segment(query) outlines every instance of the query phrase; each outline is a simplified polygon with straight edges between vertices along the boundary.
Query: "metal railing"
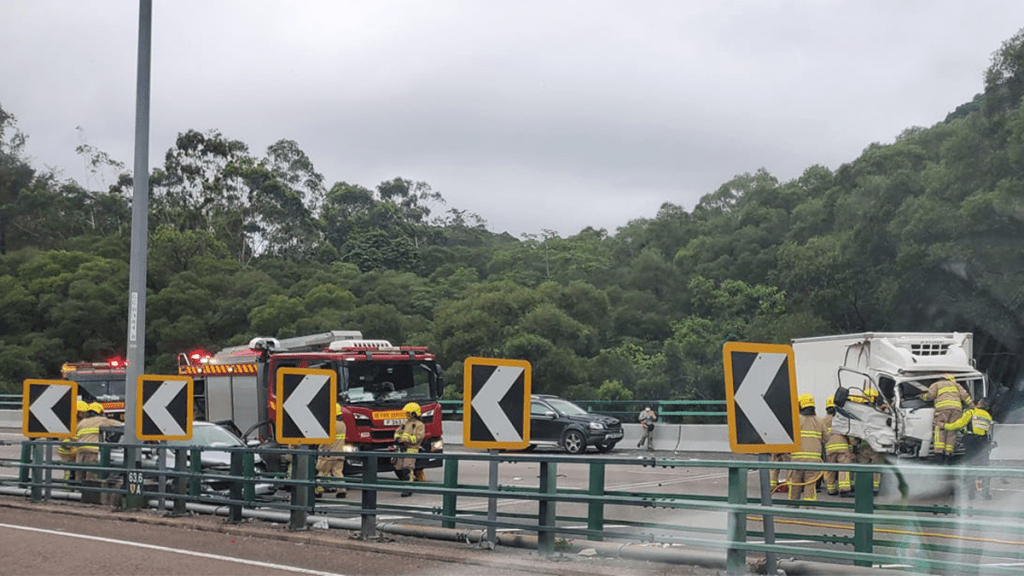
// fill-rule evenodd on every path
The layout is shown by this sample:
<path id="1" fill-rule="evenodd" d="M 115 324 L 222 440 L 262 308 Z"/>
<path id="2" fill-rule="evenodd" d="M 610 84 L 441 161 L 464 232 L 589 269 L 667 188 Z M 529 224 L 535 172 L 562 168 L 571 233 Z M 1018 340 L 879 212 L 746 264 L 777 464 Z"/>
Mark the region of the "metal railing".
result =
<path id="1" fill-rule="evenodd" d="M 1024 562 L 1024 524 L 1015 510 L 913 504 L 906 498 L 897 503 L 878 503 L 872 493 L 872 472 L 892 473 L 902 489 L 977 471 L 962 467 L 804 464 L 791 462 L 721 461 L 489 453 L 408 455 L 414 458 L 444 458 L 443 481 L 412 483 L 380 476 L 387 454 L 359 453 L 365 460 L 362 477 L 338 479 L 315 476 L 315 450 L 216 448 L 231 453 L 229 470 L 202 470 L 198 447 L 166 449 L 175 454 L 173 467 L 133 469 L 113 464 L 111 454 L 126 447 L 122 444 L 100 444 L 99 460 L 93 464 L 64 463 L 49 457 L 56 441 L 36 440 L 21 444 L 20 459 L 0 461 L 1 468 L 13 468 L 17 475 L 0 477 L 0 484 L 19 487 L 34 501 L 46 500 L 59 492 L 77 492 L 88 502 L 107 502 L 120 507 L 143 506 L 155 500 L 182 514 L 189 503 L 214 503 L 227 508 L 229 521 L 241 521 L 246 508 L 275 509 L 287 512 L 292 529 L 304 529 L 311 516 L 332 515 L 359 518 L 362 538 L 376 537 L 378 515 L 399 514 L 446 529 L 487 529 L 490 539 L 495 530 L 535 533 L 539 551 L 550 554 L 579 538 L 591 544 L 607 541 L 620 543 L 617 547 L 655 543 L 668 550 L 705 550 L 721 554 L 722 564 L 732 574 L 745 573 L 748 555 L 775 555 L 788 558 L 815 558 L 846 565 L 902 567 L 932 573 L 1018 574 Z M 748 481 L 750 473 L 771 468 L 807 470 L 851 470 L 855 480 L 854 499 L 824 498 L 817 501 L 762 500 Z M 626 468 L 633 477 L 641 477 L 643 467 L 687 475 L 691 469 L 711 469 L 706 477 L 725 480 L 703 494 L 682 494 L 666 488 L 664 479 L 612 491 L 604 485 L 609 468 Z M 537 466 L 536 482 L 531 485 L 478 485 L 467 482 L 467 469 L 484 462 L 496 472 L 503 465 Z M 293 462 L 291 475 L 258 473 L 255 453 L 289 455 Z M 317 488 L 358 490 L 361 498 L 333 501 L 329 509 L 314 497 Z M 432 498 L 425 504 L 393 503 L 385 495 L 408 490 Z M 992 478 L 1023 479 L 1024 469 L 991 467 L 985 473 Z M 284 496 L 259 496 L 255 487 L 268 481 L 291 491 Z M 537 503 L 536 512 L 514 511 L 515 506 L 491 507 L 499 498 L 502 502 Z M 216 481 L 228 485 L 226 492 L 216 494 L 205 488 Z M 71 471 L 81 479 L 65 479 L 64 470 Z M 153 449 L 153 445 L 137 445 L 130 449 Z M 775 533 L 774 526 L 786 526 L 788 531 Z M 698 512 L 705 521 L 692 521 Z"/>
<path id="2" fill-rule="evenodd" d="M 613 416 L 627 423 L 635 423 L 641 410 L 647 406 L 651 406 L 659 416 L 659 422 L 677 424 L 697 424 L 702 423 L 725 424 L 727 416 L 725 400 L 678 400 L 632 401 L 574 400 L 574 403 L 591 413 Z M 463 416 L 463 400 L 441 400 L 442 412 L 445 419 L 458 419 Z"/>
<path id="3" fill-rule="evenodd" d="M 23 394 L 0 394 L 0 409 L 8 409 L 12 410 L 14 409 L 21 410 L 23 405 L 22 400 Z"/>

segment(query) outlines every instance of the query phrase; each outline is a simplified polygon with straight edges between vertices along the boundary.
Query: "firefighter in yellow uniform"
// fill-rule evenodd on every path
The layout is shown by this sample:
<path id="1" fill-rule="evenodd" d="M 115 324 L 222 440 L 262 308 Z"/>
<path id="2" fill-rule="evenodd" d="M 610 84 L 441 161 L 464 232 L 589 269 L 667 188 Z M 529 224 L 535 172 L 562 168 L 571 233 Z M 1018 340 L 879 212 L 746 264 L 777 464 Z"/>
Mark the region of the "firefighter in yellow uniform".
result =
<path id="1" fill-rule="evenodd" d="M 395 441 L 401 451 L 408 453 L 418 453 L 425 434 L 425 426 L 420 418 L 421 408 L 417 403 L 408 402 L 403 409 L 407 416 L 405 422 L 397 428 L 394 434 Z M 395 468 L 400 471 L 404 470 L 410 483 L 416 479 L 416 458 L 399 458 L 395 461 Z M 413 495 L 408 491 L 400 494 L 404 497 Z"/>
<path id="2" fill-rule="evenodd" d="M 62 463 L 74 463 L 76 460 L 77 448 L 74 444 L 72 439 L 63 439 L 57 449 L 58 456 Z M 75 420 L 79 422 L 84 419 L 90 405 L 79 398 L 76 407 L 77 416 Z M 64 475 L 64 480 L 69 482 L 72 478 L 72 470 L 65 470 Z"/>
<path id="3" fill-rule="evenodd" d="M 846 436 L 835 431 L 832 426 L 833 418 L 836 412 L 834 396 L 829 396 L 826 400 L 826 415 L 824 419 L 824 427 L 826 431 L 826 437 L 824 441 L 826 462 L 840 464 L 850 464 L 853 460 L 852 452 L 849 440 Z M 825 472 L 825 481 L 828 494 L 846 496 L 850 494 L 852 487 L 849 470 L 836 471 L 830 470 Z"/>
<path id="4" fill-rule="evenodd" d="M 854 454 L 853 461 L 858 464 L 885 464 L 885 458 L 871 447 L 868 441 L 860 438 L 850 438 Z M 868 388 L 860 395 L 850 395 L 850 401 L 873 406 L 877 410 L 884 412 L 889 412 L 888 407 L 881 402 L 878 391 L 872 388 Z M 872 476 L 872 488 L 874 493 L 878 494 L 880 490 L 881 472 L 874 472 Z"/>
<path id="5" fill-rule="evenodd" d="M 770 486 L 773 492 L 779 486 L 781 469 L 774 468 L 769 470 L 769 476 Z M 792 459 L 789 453 L 772 453 L 769 459 L 773 462 L 788 462 Z M 789 474 L 781 474 L 781 480 L 783 487 L 779 489 L 780 491 L 784 490 L 788 491 L 788 486 L 786 483 L 786 477 Z"/>
<path id="6" fill-rule="evenodd" d="M 321 449 L 330 454 L 318 457 L 316 465 L 317 476 L 322 476 L 339 479 L 343 478 L 345 459 L 342 455 L 345 445 L 346 428 L 342 418 L 342 407 L 337 403 L 335 408 L 336 428 L 334 441 L 321 445 Z M 347 491 L 344 487 L 336 490 L 335 498 L 343 498 L 347 496 Z M 325 491 L 322 486 L 316 486 L 316 495 L 322 495 Z"/>
<path id="7" fill-rule="evenodd" d="M 96 401 L 87 405 L 86 417 L 78 422 L 76 429 L 75 441 L 77 444 L 75 454 L 75 463 L 80 464 L 96 464 L 99 460 L 99 448 L 96 444 L 100 439 L 100 428 L 122 426 L 121 422 L 103 416 L 103 406 Z M 99 478 L 99 473 L 92 471 L 78 471 L 76 478 L 82 481 L 91 481 Z"/>
<path id="8" fill-rule="evenodd" d="M 822 462 L 823 437 L 825 432 L 824 421 L 815 415 L 814 396 L 806 393 L 799 395 L 798 400 L 800 411 L 799 421 L 800 427 L 800 448 L 792 454 L 792 462 Z M 793 470 L 790 474 L 790 485 L 789 500 L 795 500 L 802 499 L 806 501 L 813 501 L 817 500 L 816 483 L 822 472 L 811 470 Z"/>
<path id="9" fill-rule="evenodd" d="M 921 399 L 930 402 L 934 402 L 935 411 L 933 419 L 933 454 L 946 462 L 951 459 L 956 445 L 956 432 L 944 429 L 945 424 L 956 421 L 961 417 L 964 408 L 970 408 L 973 403 L 967 392 L 956 380 L 952 374 L 945 374 L 943 378 L 933 383 L 926 392 L 921 395 Z"/>
<path id="10" fill-rule="evenodd" d="M 954 432 L 962 430 L 964 434 L 964 441 L 966 457 L 964 464 L 975 469 L 989 466 L 990 451 L 992 447 L 991 439 L 994 423 L 991 414 L 987 411 L 989 401 L 983 398 L 978 400 L 977 405 L 965 411 L 958 420 L 944 425 L 944 430 Z M 990 479 L 986 476 L 969 476 L 964 477 L 964 489 L 969 499 L 974 500 L 976 490 L 981 490 L 984 500 L 991 500 L 990 485 Z"/>

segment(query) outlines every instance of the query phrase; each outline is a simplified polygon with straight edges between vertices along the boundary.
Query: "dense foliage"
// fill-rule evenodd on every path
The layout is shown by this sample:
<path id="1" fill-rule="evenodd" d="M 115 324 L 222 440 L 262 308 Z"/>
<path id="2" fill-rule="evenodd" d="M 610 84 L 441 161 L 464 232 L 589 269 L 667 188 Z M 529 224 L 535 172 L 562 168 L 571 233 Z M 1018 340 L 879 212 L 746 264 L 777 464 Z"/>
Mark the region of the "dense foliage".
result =
<path id="1" fill-rule="evenodd" d="M 260 154 L 216 131 L 182 133 L 152 176 L 146 337 L 147 372 L 172 371 L 175 353 L 197 346 L 213 348 L 245 342 L 254 335 L 288 336 L 334 329 L 359 329 L 368 337 L 432 346 L 448 369 L 451 395 L 458 395 L 462 361 L 470 355 L 528 359 L 534 367 L 534 390 L 580 398 L 643 399 L 722 398 L 721 347 L 726 340 L 785 342 L 794 337 L 861 331 L 975 331 L 982 365 L 997 380 L 1010 385 L 1017 378 L 1022 329 L 1024 206 L 1024 37 L 1019 33 L 994 54 L 982 93 L 930 128 L 908 128 L 891 145 L 872 144 L 857 158 L 834 171 L 815 165 L 785 183 L 763 170 L 739 175 L 702 198 L 691 212 L 668 202 L 653 217 L 632 221 L 614 233 L 588 228 L 566 239 L 553 233 L 519 238 L 490 232 L 481 216 L 445 206 L 443 198 L 426 183 L 396 178 L 371 189 L 341 181 L 328 186 L 296 142 L 282 139 Z M 0 108 L 0 381 L 14 386 L 26 377 L 55 377 L 63 360 L 98 360 L 125 351 L 131 179 L 120 164 L 88 146 L 79 150 L 95 170 L 85 186 L 30 166 L 14 116 Z"/>

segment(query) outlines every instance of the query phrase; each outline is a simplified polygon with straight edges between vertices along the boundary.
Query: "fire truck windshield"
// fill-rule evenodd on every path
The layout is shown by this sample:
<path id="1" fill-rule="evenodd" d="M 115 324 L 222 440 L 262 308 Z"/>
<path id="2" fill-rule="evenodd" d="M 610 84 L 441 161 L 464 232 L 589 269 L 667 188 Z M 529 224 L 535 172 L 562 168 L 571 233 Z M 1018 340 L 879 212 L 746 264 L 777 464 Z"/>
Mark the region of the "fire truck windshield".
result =
<path id="1" fill-rule="evenodd" d="M 369 363 L 358 362 L 345 364 L 341 369 L 340 387 L 347 398 L 347 403 L 367 403 L 398 400 L 404 401 L 413 400 L 433 400 L 432 384 L 436 376 L 432 364 L 409 362 Z"/>

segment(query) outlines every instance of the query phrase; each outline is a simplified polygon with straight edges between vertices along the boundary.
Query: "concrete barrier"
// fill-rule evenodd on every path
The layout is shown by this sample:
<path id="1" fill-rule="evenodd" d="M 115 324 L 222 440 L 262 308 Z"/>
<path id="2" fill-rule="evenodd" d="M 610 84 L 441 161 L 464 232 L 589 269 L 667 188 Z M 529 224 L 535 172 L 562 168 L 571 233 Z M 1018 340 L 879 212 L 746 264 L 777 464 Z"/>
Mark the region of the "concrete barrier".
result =
<path id="1" fill-rule="evenodd" d="M 698 424 L 688 425 L 658 424 L 655 429 L 654 447 L 658 451 L 710 452 L 729 452 L 728 429 L 727 425 Z M 636 449 L 642 434 L 640 424 L 623 424 L 624 438 L 617 444 L 617 449 Z M 446 421 L 442 424 L 445 444 L 462 445 L 463 422 L 459 421 Z"/>

